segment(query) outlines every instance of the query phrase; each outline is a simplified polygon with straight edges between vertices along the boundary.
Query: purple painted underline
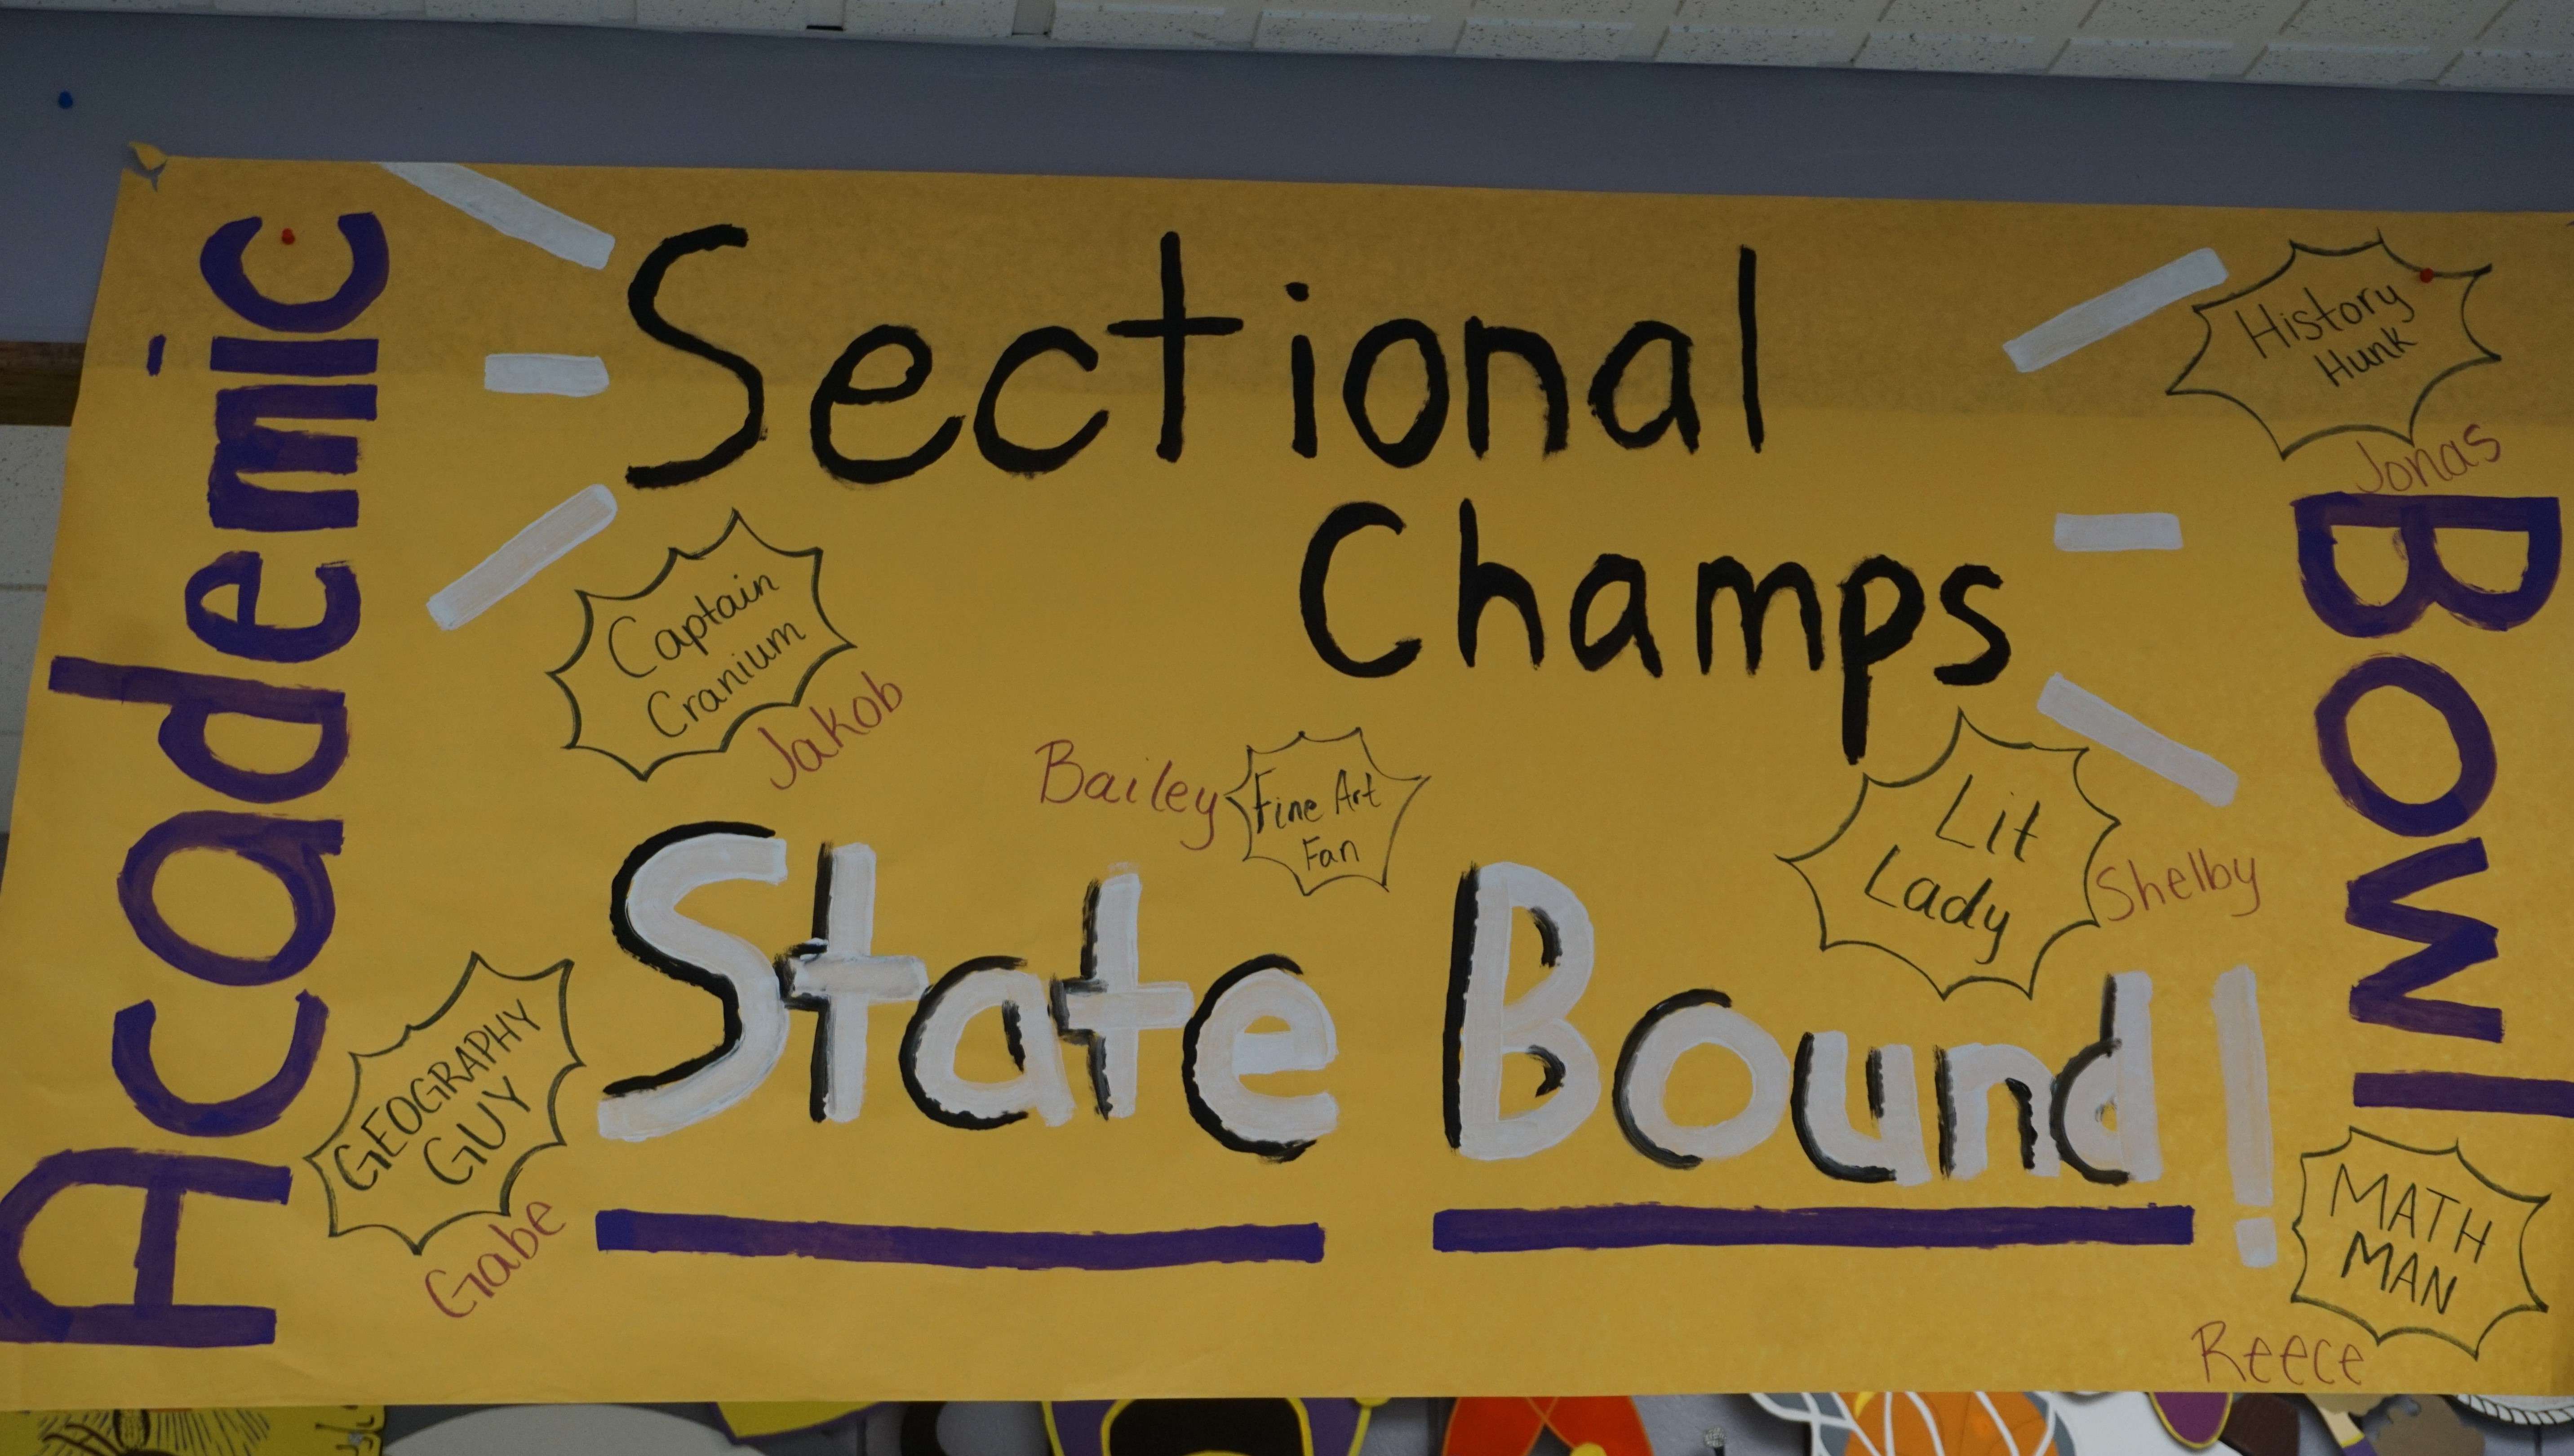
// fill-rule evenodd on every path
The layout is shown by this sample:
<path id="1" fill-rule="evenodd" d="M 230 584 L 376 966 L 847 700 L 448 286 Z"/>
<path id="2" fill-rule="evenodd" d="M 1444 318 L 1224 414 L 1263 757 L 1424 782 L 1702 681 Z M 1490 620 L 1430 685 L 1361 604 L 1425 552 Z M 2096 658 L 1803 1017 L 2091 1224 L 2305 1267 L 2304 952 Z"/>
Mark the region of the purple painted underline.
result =
<path id="1" fill-rule="evenodd" d="M 1715 1208 L 1644 1203 L 1535 1209 L 1509 1208 L 1451 1208 L 1433 1215 L 1432 1247 L 1450 1252 L 1508 1252 L 1665 1246 L 1749 1246 L 1794 1245 L 1876 1248 L 1968 1248 L 2060 1244 L 2186 1245 L 2193 1241 L 2194 1210 L 2188 1206 L 2150 1205 L 2135 1208 L 1991 1207 L 1913 1209 L 1879 1207 Z"/>
<path id="2" fill-rule="evenodd" d="M 2416 1108 L 2455 1111 L 2485 1111 L 2574 1117 L 2574 1082 L 2448 1072 L 2360 1073 L 2353 1078 L 2353 1101 L 2355 1106 Z"/>
<path id="3" fill-rule="evenodd" d="M 1241 1225 L 1135 1232 L 1012 1231 L 764 1219 L 724 1215 L 606 1209 L 595 1215 L 597 1247 L 610 1251 L 718 1253 L 752 1257 L 792 1257 L 969 1268 L 1126 1270 L 1201 1264 L 1282 1261 L 1317 1263 L 1324 1257 L 1325 1230 L 1318 1224 Z"/>

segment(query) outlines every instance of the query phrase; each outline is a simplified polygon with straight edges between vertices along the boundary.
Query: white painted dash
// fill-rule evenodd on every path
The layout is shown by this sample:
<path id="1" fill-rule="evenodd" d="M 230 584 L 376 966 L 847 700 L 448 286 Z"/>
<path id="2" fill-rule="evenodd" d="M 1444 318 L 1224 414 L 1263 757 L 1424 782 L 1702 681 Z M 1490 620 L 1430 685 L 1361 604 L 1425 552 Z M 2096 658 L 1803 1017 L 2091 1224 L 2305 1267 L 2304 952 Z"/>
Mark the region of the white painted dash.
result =
<path id="1" fill-rule="evenodd" d="M 2256 1216 L 2238 1220 L 2234 1227 L 2239 1259 L 2247 1268 L 2269 1268 L 2276 1263 L 2278 1253 L 2275 1222 L 2270 1216 Z"/>
<path id="2" fill-rule="evenodd" d="M 2217 977 L 2210 1002 L 2217 1030 L 2221 1082 L 2226 1111 L 2228 1164 L 2237 1203 L 2266 1207 L 2273 1202 L 2272 1162 L 2274 1149 L 2265 1045 L 2260 1021 L 2256 975 L 2248 966 L 2238 966 Z"/>
<path id="3" fill-rule="evenodd" d="M 452 631 L 478 617 L 615 520 L 618 509 L 615 494 L 604 484 L 592 484 L 545 513 L 475 567 L 428 599 L 428 612 L 443 629 Z"/>
<path id="4" fill-rule="evenodd" d="M 2239 781 L 2234 771 L 2212 757 L 2174 741 L 2059 675 L 2050 675 L 2036 704 L 2038 712 L 2061 726 L 2083 736 L 2186 789 L 2217 808 L 2231 804 Z"/>
<path id="5" fill-rule="evenodd" d="M 610 386 L 610 376 L 603 360 L 598 358 L 539 354 L 496 354 L 485 357 L 484 385 L 488 391 L 513 394 L 544 394 L 585 397 L 602 393 Z"/>
<path id="6" fill-rule="evenodd" d="M 379 163 L 392 174 L 512 238 L 532 244 L 556 256 L 592 269 L 604 269 L 616 245 L 614 236 L 552 208 L 491 177 L 454 163 Z"/>
<path id="7" fill-rule="evenodd" d="M 2195 293 L 2224 283 L 2229 274 L 2213 250 L 2200 249 L 2108 292 L 2073 307 L 2002 346 L 2018 371 L 2029 373 L 2130 326 Z"/>
<path id="8" fill-rule="evenodd" d="M 2157 512 L 2109 514 L 2058 513 L 2054 518 L 2053 539 L 2056 549 L 2069 552 L 2114 552 L 2144 550 L 2178 550 L 2182 548 L 2180 525 L 2176 514 Z"/>

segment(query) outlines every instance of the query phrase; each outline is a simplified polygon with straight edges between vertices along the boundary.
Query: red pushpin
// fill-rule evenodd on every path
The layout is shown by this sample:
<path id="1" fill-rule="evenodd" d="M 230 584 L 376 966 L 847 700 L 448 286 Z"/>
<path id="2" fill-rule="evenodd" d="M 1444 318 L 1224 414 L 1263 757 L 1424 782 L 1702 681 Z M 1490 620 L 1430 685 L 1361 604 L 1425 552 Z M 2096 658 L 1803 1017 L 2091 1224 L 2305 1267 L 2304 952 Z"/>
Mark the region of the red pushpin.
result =
<path id="1" fill-rule="evenodd" d="M 292 246 L 296 240 L 294 231 L 290 228 L 281 229 L 281 243 L 288 246 Z M 2427 269 L 2425 275 L 2425 282 L 2429 278 Z"/>
<path id="2" fill-rule="evenodd" d="M 2426 267 L 2419 271 L 2420 281 L 2425 284 L 2433 282 L 2435 278 L 2435 271 Z"/>

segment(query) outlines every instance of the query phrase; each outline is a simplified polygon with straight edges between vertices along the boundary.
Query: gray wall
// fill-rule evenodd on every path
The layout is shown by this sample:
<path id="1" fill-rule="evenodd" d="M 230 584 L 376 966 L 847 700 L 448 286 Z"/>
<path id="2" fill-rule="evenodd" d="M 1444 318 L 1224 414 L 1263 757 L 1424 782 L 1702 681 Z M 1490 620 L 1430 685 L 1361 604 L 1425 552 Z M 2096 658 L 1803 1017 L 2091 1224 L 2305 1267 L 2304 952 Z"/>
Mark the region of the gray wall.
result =
<path id="1" fill-rule="evenodd" d="M 964 171 L 1361 181 L 1530 188 L 2441 210 L 2574 208 L 2574 98 L 1820 70 L 1052 49 L 422 22 L 303 20 L 0 9 L 0 339 L 67 341 L 83 337 L 124 142 L 193 155 Z"/>

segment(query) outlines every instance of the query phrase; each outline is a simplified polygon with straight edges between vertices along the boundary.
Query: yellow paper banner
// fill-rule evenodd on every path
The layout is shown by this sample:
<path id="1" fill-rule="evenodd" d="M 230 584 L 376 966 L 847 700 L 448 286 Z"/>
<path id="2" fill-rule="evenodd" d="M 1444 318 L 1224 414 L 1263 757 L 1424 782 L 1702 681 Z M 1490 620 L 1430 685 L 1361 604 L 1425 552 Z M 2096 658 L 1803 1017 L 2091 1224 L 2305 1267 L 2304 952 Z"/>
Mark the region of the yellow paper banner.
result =
<path id="1" fill-rule="evenodd" d="M 88 356 L 1 914 L 0 1404 L 65 1408 L 342 1401 L 730 1400 L 2029 1388 L 2566 1391 L 2573 1039 L 2554 961 L 2569 935 L 2560 487 L 2574 461 L 2565 220 L 1583 196 L 1088 180 L 175 162 L 125 185 Z"/>

